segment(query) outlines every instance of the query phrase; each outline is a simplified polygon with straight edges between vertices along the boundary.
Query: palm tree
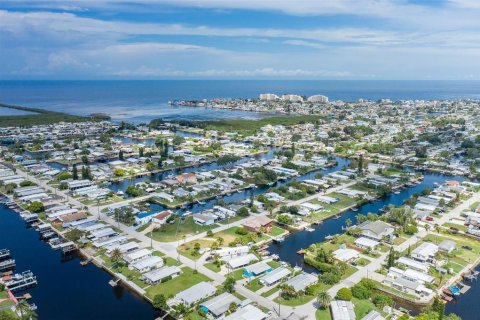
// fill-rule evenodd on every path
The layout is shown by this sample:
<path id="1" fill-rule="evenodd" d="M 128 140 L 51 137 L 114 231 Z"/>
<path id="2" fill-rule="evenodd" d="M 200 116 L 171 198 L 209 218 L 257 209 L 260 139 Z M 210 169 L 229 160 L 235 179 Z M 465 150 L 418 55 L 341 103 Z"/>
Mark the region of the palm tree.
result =
<path id="1" fill-rule="evenodd" d="M 15 307 L 15 311 L 16 309 L 17 314 L 19 314 L 21 320 L 28 320 L 37 319 L 37 315 L 36 313 L 32 311 L 30 306 L 26 300 L 21 300 Z"/>
<path id="2" fill-rule="evenodd" d="M 111 255 L 111 259 L 114 263 L 115 268 L 118 264 L 122 258 L 122 254 L 119 248 L 115 248 L 112 252 Z"/>
<path id="3" fill-rule="evenodd" d="M 429 231 L 431 226 L 427 223 L 424 225 L 424 227 L 428 234 L 428 230 Z"/>
<path id="4" fill-rule="evenodd" d="M 437 233 L 440 234 L 440 232 L 441 228 L 439 224 L 435 224 L 434 227 Z"/>
<path id="5" fill-rule="evenodd" d="M 332 299 L 328 292 L 324 290 L 322 290 L 317 294 L 317 298 L 316 299 L 318 304 L 322 306 L 325 309 L 327 309 L 330 305 Z"/>
<path id="6" fill-rule="evenodd" d="M 352 223 L 352 220 L 349 218 L 348 217 L 345 221 L 345 223 L 347 227 L 348 229 Z"/>

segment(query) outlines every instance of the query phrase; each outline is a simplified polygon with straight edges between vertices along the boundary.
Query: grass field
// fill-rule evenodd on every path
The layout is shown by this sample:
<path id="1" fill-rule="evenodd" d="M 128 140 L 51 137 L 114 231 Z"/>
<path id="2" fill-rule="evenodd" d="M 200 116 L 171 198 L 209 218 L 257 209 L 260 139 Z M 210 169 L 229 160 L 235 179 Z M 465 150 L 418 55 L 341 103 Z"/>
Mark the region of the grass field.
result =
<path id="1" fill-rule="evenodd" d="M 175 296 L 176 294 L 193 286 L 203 281 L 211 281 L 208 277 L 200 273 L 195 273 L 194 270 L 188 267 L 183 267 L 180 275 L 172 279 L 160 284 L 147 288 L 146 291 L 147 296 L 153 299 L 157 294 L 163 294 L 167 297 Z"/>
<path id="2" fill-rule="evenodd" d="M 201 254 L 197 254 L 194 249 L 195 244 L 198 243 L 202 249 L 209 248 L 214 242 L 213 240 L 209 240 L 199 239 L 200 240 L 196 240 L 189 242 L 180 245 L 177 249 L 182 255 L 193 260 L 197 260 L 198 259 L 202 256 Z"/>
<path id="3" fill-rule="evenodd" d="M 258 278 L 251 280 L 245 287 L 254 292 L 257 291 L 263 287 L 263 286 Z"/>
<path id="4" fill-rule="evenodd" d="M 208 121 L 200 122 L 197 124 L 204 127 L 207 129 L 222 131 L 253 132 L 256 132 L 262 127 L 269 124 L 273 126 L 278 125 L 282 125 L 287 126 L 304 123 L 311 123 L 323 118 L 322 116 L 310 115 L 306 115 L 302 116 L 282 117 L 270 117 L 257 120 L 228 120 Z"/>
<path id="5" fill-rule="evenodd" d="M 279 286 L 276 286 L 269 290 L 262 293 L 261 296 L 266 297 L 268 297 L 272 295 L 276 292 L 280 290 Z"/>
<path id="6" fill-rule="evenodd" d="M 201 226 L 195 223 L 192 217 L 188 216 L 182 223 L 182 220 L 178 218 L 174 224 L 165 224 L 156 230 L 152 231 L 152 238 L 157 241 L 162 242 L 171 242 L 179 240 L 182 241 L 183 237 L 188 235 L 208 231 L 219 226 L 215 224 L 208 226 Z M 150 236 L 149 232 L 146 236 Z"/>
<path id="7" fill-rule="evenodd" d="M 222 238 L 224 241 L 224 245 L 227 245 L 232 242 L 239 238 L 246 238 L 247 236 L 251 236 L 253 241 L 257 243 L 257 242 L 268 239 L 268 236 L 261 234 L 259 235 L 248 231 L 248 235 L 241 235 L 236 233 L 237 228 L 242 228 L 240 227 L 231 227 L 231 228 L 218 232 L 213 235 L 213 238 Z"/>

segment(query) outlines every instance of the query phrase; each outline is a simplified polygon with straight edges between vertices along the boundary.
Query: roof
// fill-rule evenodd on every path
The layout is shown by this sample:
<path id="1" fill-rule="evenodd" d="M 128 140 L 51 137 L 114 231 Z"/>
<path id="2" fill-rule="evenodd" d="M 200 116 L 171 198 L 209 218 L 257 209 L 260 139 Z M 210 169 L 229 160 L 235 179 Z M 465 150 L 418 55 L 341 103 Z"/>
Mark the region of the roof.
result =
<path id="1" fill-rule="evenodd" d="M 317 276 L 307 273 L 302 273 L 288 280 L 285 284 L 289 285 L 293 287 L 296 292 L 301 291 L 305 289 L 307 287 L 311 285 L 316 283 L 318 280 Z"/>
<path id="2" fill-rule="evenodd" d="M 267 271 L 272 269 L 269 265 L 262 261 L 259 262 L 251 265 L 246 266 L 245 269 L 248 273 L 260 274 Z"/>
<path id="3" fill-rule="evenodd" d="M 175 297 L 175 299 L 183 301 L 184 303 L 188 305 L 192 304 L 213 294 L 216 292 L 216 288 L 211 284 L 207 282 L 201 282 L 179 293 Z"/>
<path id="4" fill-rule="evenodd" d="M 142 259 L 131 264 L 132 267 L 138 270 L 142 270 L 146 268 L 151 268 L 163 265 L 163 260 L 161 257 L 155 256 L 151 256 Z"/>
<path id="5" fill-rule="evenodd" d="M 423 243 L 412 251 L 412 255 L 429 256 L 434 256 L 438 249 L 438 246 L 432 243 L 428 242 L 425 242 Z"/>
<path id="6" fill-rule="evenodd" d="M 268 314 L 264 313 L 259 309 L 256 307 L 252 305 L 248 305 L 238 310 L 237 311 L 224 318 L 224 320 L 260 320 L 268 318 Z"/>
<path id="7" fill-rule="evenodd" d="M 181 269 L 176 266 L 167 266 L 162 268 L 151 271 L 144 274 L 143 277 L 144 277 L 152 282 L 156 282 L 173 275 L 181 273 Z"/>
<path id="8" fill-rule="evenodd" d="M 354 310 L 354 306 L 352 302 L 351 301 L 335 300 L 333 301 L 332 301 L 330 306 L 332 314 L 333 320 L 355 320 L 356 318 Z"/>
<path id="9" fill-rule="evenodd" d="M 358 245 L 366 247 L 368 247 L 372 248 L 378 245 L 379 243 L 379 242 L 365 237 L 361 237 L 355 240 L 355 244 Z"/>
<path id="10" fill-rule="evenodd" d="M 335 259 L 345 262 L 353 259 L 359 257 L 359 252 L 355 251 L 357 250 L 350 249 L 346 248 L 348 249 L 339 249 L 333 252 Z"/>
<path id="11" fill-rule="evenodd" d="M 253 254 L 251 253 L 243 256 L 237 257 L 231 259 L 227 262 L 230 266 L 230 267 L 234 269 L 240 267 L 244 266 L 248 264 L 252 261 L 258 260 L 257 259 L 257 257 Z"/>
<path id="12" fill-rule="evenodd" d="M 256 228 L 260 228 L 271 223 L 273 220 L 263 216 L 257 216 L 250 219 L 243 224 L 245 226 L 256 229 Z"/>
<path id="13" fill-rule="evenodd" d="M 367 230 L 378 235 L 382 234 L 383 233 L 388 229 L 393 227 L 389 224 L 379 220 L 375 220 L 377 221 L 366 221 L 359 226 L 361 230 Z"/>
<path id="14" fill-rule="evenodd" d="M 456 247 L 456 245 L 454 241 L 448 240 L 443 240 L 438 246 L 441 250 L 448 251 L 454 250 Z"/>
<path id="15" fill-rule="evenodd" d="M 216 317 L 218 317 L 225 313 L 229 308 L 231 303 L 239 304 L 240 300 L 232 294 L 225 292 L 213 298 L 202 303 L 201 306 L 204 311 L 212 313 Z"/>
<path id="16" fill-rule="evenodd" d="M 153 217 L 154 218 L 160 220 L 161 220 L 171 215 L 172 213 L 169 211 L 163 211 Z"/>
<path id="17" fill-rule="evenodd" d="M 270 285 L 277 282 L 283 278 L 291 274 L 290 270 L 284 267 L 280 267 L 263 276 L 260 280 L 260 281 L 265 283 L 268 285 Z"/>
<path id="18" fill-rule="evenodd" d="M 385 320 L 385 319 L 380 313 L 375 310 L 373 310 L 370 312 L 364 317 L 360 320 Z"/>
<path id="19" fill-rule="evenodd" d="M 409 258 L 407 257 L 400 257 L 396 262 L 410 267 L 415 269 L 427 272 L 428 270 L 428 266 L 423 263 L 420 262 Z"/>

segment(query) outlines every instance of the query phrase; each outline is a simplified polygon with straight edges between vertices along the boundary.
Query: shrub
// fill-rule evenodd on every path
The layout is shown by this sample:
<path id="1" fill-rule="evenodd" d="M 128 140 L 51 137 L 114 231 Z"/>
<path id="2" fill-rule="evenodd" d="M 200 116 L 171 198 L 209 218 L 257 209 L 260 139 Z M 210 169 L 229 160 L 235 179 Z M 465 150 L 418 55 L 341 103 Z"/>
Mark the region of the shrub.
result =
<path id="1" fill-rule="evenodd" d="M 376 307 L 381 309 L 386 306 L 390 306 L 393 305 L 393 299 L 389 296 L 383 294 L 379 294 L 374 297 L 373 302 L 374 303 Z"/>
<path id="2" fill-rule="evenodd" d="M 247 235 L 248 233 L 248 231 L 242 227 L 238 227 L 235 229 L 235 233 L 241 235 Z"/>
<path id="3" fill-rule="evenodd" d="M 336 299 L 340 300 L 349 301 L 352 299 L 352 291 L 348 288 L 342 288 L 337 292 L 336 297 Z"/>
<path id="4" fill-rule="evenodd" d="M 337 272 L 326 272 L 319 276 L 319 280 L 324 283 L 328 285 L 333 285 L 337 283 L 341 280 L 341 275 Z"/>

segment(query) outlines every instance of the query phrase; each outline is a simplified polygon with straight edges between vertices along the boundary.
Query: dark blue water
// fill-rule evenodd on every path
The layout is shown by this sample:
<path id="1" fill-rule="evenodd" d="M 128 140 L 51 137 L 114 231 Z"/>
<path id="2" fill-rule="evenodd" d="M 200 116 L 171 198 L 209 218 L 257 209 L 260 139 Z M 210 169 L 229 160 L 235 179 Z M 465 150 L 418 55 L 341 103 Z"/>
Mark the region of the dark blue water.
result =
<path id="1" fill-rule="evenodd" d="M 401 206 L 403 202 L 414 194 L 422 191 L 427 188 L 432 188 L 435 183 L 440 183 L 450 179 L 462 180 L 461 176 L 454 178 L 439 174 L 433 173 L 425 173 L 424 180 L 420 184 L 401 190 L 399 194 L 392 193 L 388 196 L 362 206 L 356 211 L 350 210 L 340 215 L 339 219 L 332 219 L 325 220 L 321 225 L 311 226 L 316 230 L 313 232 L 302 231 L 293 233 L 287 237 L 282 243 L 273 243 L 269 248 L 269 252 L 279 255 L 280 259 L 289 263 L 293 266 L 299 266 L 310 272 L 318 272 L 316 269 L 303 263 L 303 255 L 295 254 L 298 250 L 308 248 L 311 244 L 325 241 L 326 236 L 342 233 L 342 227 L 345 227 L 345 221 L 349 218 L 354 225 L 356 222 L 356 215 L 367 215 L 368 213 L 379 214 L 381 209 L 387 205 Z"/>
<path id="2" fill-rule="evenodd" d="M 18 214 L 4 206 L 0 204 L 0 248 L 8 248 L 16 262 L 18 272 L 30 270 L 37 276 L 38 286 L 27 291 L 34 297 L 31 301 L 37 304 L 38 308 L 37 312 L 40 319 L 56 320 L 113 319 L 151 319 L 159 315 L 148 302 L 135 295 L 121 285 L 113 289 L 108 283 L 112 276 L 92 264 L 82 268 L 79 257 L 66 261 L 62 261 L 62 254 L 51 249 L 49 245 L 39 240 L 38 233 L 33 229 L 26 229 L 25 224 Z"/>
<path id="3" fill-rule="evenodd" d="M 466 281 L 465 283 L 471 286 L 471 289 L 465 294 L 461 295 L 451 302 L 447 303 L 446 308 L 446 314 L 454 313 L 461 317 L 464 320 L 480 320 L 480 304 L 478 303 L 478 299 L 480 296 L 480 278 L 479 280 L 470 282 Z M 475 270 L 480 271 L 480 266 L 477 266 Z"/>
<path id="4" fill-rule="evenodd" d="M 225 81 L 186 80 L 180 81 L 159 80 L 157 81 L 0 81 L 0 102 L 36 107 L 84 115 L 100 111 L 110 114 L 116 119 L 124 119 L 137 122 L 148 121 L 153 118 L 161 117 L 167 119 L 187 119 L 194 120 L 227 118 L 231 119 L 242 118 L 257 118 L 265 115 L 257 113 L 211 109 L 179 107 L 173 108 L 166 105 L 169 100 L 215 98 L 256 98 L 261 93 L 269 92 L 278 94 L 293 93 L 304 95 L 323 94 L 334 100 L 354 101 L 361 98 L 374 99 L 388 98 L 393 100 L 406 99 L 456 99 L 465 98 L 476 99 L 480 98 L 480 81 L 309 81 L 274 81 L 270 80 L 254 81 L 243 81 L 239 80 Z"/>

